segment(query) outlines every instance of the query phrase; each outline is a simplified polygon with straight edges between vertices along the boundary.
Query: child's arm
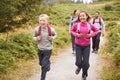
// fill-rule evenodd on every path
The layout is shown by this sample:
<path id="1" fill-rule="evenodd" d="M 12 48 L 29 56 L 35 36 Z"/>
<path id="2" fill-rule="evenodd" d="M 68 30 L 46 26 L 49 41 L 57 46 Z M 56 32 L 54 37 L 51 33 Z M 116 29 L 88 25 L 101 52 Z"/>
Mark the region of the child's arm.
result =
<path id="1" fill-rule="evenodd" d="M 71 31 L 72 35 L 76 36 L 77 24 L 75 23 L 72 28 Z"/>
<path id="2" fill-rule="evenodd" d="M 103 19 L 101 17 L 101 21 L 102 31 L 103 36 L 105 33 L 105 27 Z"/>
<path id="3" fill-rule="evenodd" d="M 57 34 L 54 28 L 51 28 L 52 36 L 51 34 L 52 39 L 55 39 L 57 36 Z"/>
<path id="4" fill-rule="evenodd" d="M 33 40 L 38 41 L 40 38 L 40 36 L 37 36 L 37 29 L 36 27 L 33 35 Z"/>

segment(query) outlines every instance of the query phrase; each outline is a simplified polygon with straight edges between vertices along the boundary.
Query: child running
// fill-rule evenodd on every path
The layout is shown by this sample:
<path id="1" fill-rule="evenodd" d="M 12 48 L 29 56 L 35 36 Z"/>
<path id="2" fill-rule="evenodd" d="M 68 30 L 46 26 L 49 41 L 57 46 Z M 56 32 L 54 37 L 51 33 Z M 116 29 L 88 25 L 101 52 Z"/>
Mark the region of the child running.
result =
<path id="1" fill-rule="evenodd" d="M 40 25 L 35 28 L 35 30 L 33 38 L 36 42 L 37 40 L 38 47 L 38 51 L 39 63 L 41 67 L 41 79 L 39 80 L 45 80 L 46 76 L 46 74 L 50 69 L 50 57 L 52 52 L 53 46 L 52 40 L 56 38 L 57 35 L 55 31 L 50 25 L 48 21 L 49 21 L 49 18 L 47 14 L 41 14 L 39 17 L 39 21 Z"/>
<path id="2" fill-rule="evenodd" d="M 73 25 L 73 27 L 71 31 L 74 36 L 75 36 L 76 52 L 76 60 L 75 65 L 76 63 L 77 68 L 75 72 L 76 74 L 80 74 L 79 73 L 82 68 L 82 80 L 86 80 L 88 75 L 88 70 L 90 65 L 89 64 L 90 48 L 91 43 L 90 42 L 91 38 L 98 34 L 99 30 L 94 26 L 95 25 L 89 24 L 90 17 L 86 11 L 81 11 L 78 18 L 77 22 Z M 92 34 L 91 32 L 92 30 Z"/>

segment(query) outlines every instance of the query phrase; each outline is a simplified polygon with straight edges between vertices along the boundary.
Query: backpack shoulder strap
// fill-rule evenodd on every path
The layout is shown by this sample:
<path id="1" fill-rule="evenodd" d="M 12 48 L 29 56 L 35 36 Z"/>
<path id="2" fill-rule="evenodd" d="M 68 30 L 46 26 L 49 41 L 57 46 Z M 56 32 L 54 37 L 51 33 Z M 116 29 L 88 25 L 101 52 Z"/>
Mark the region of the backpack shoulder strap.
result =
<path id="1" fill-rule="evenodd" d="M 51 36 L 52 34 L 51 30 L 51 26 L 49 24 L 47 25 L 48 31 L 48 35 Z M 37 36 L 41 35 L 41 24 L 38 28 L 38 31 Z"/>
<path id="2" fill-rule="evenodd" d="M 88 33 L 91 33 L 91 27 L 89 23 L 87 23 L 88 29 Z"/>
<path id="3" fill-rule="evenodd" d="M 37 36 L 41 35 L 41 24 L 38 28 L 38 31 Z"/>
<path id="4" fill-rule="evenodd" d="M 99 18 L 99 23 L 101 26 L 102 21 L 101 23 L 101 18 Z"/>
<path id="5" fill-rule="evenodd" d="M 48 35 L 51 36 L 52 35 L 51 28 L 50 24 L 47 25 L 48 31 Z"/>
<path id="6" fill-rule="evenodd" d="M 78 23 L 77 26 L 77 31 L 80 31 L 80 23 Z"/>
<path id="7" fill-rule="evenodd" d="M 93 18 L 93 25 L 95 22 L 95 18 Z"/>
<path id="8" fill-rule="evenodd" d="M 91 30 L 90 24 L 88 23 L 87 22 L 88 28 L 88 30 Z"/>

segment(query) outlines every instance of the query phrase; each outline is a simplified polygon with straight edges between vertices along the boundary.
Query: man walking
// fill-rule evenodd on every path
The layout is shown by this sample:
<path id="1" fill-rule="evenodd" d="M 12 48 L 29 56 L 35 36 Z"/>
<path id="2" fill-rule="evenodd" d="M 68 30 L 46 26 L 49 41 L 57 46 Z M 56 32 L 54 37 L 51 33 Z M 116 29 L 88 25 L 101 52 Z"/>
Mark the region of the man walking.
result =
<path id="1" fill-rule="evenodd" d="M 100 16 L 100 12 L 98 11 L 95 12 L 95 16 L 92 20 L 91 18 L 91 23 L 95 25 L 99 30 L 99 33 L 95 36 L 92 38 L 92 46 L 93 50 L 92 53 L 98 53 L 98 51 L 99 47 L 101 32 L 104 37 L 105 29 L 104 22 L 102 18 Z"/>

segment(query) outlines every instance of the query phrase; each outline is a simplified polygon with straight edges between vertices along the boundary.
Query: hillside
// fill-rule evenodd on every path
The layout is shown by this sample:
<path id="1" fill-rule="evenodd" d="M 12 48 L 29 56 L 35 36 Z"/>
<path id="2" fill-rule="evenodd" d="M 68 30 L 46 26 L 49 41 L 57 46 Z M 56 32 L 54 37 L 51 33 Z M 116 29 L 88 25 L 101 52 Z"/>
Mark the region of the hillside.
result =
<path id="1" fill-rule="evenodd" d="M 120 21 L 120 4 L 119 0 L 118 2 L 107 2 L 103 4 L 100 3 L 88 5 L 78 4 L 57 4 L 51 7 L 47 10 L 43 10 L 43 12 L 41 12 L 41 10 L 36 13 L 34 11 L 32 14 L 32 20 L 31 20 L 25 24 L 21 25 L 21 28 L 16 28 L 8 32 L 2 33 L 0 33 L 0 80 L 7 80 L 6 77 L 6 75 L 8 79 L 11 76 L 7 76 L 10 74 L 15 71 L 14 70 L 14 69 L 18 70 L 18 65 L 22 60 L 24 63 L 30 60 L 33 60 L 37 58 L 37 54 L 36 50 L 37 48 L 36 43 L 32 40 L 32 36 L 34 31 L 35 26 L 38 25 L 38 19 L 39 13 L 47 13 L 50 17 L 50 22 L 52 25 L 56 30 L 58 34 L 58 38 L 54 41 L 54 48 L 53 55 L 56 55 L 58 49 L 62 48 L 67 45 L 70 44 L 70 36 L 68 31 L 69 21 L 70 18 L 74 9 L 85 10 L 93 17 L 94 16 L 94 12 L 97 10 L 101 12 L 101 16 L 106 22 L 106 24 L 110 24 L 111 22 L 109 21 Z M 117 56 L 116 64 L 117 62 L 117 68 L 119 68 L 119 56 L 118 51 L 115 50 L 116 52 L 115 58 L 114 56 L 113 59 L 116 59 Z M 117 41 L 116 40 L 115 38 L 113 43 L 111 40 L 112 44 Z M 116 35 L 119 35 L 119 31 L 117 31 Z M 117 29 L 113 29 L 115 30 L 115 32 L 119 27 L 116 27 Z M 106 30 L 108 31 L 112 30 L 110 29 L 112 28 L 108 29 Z M 108 50 L 109 52 L 110 53 L 112 49 L 110 49 L 110 51 Z M 109 37 L 108 39 L 113 39 Z M 106 48 L 109 48 L 111 45 L 108 47 Z M 111 36 L 113 32 L 114 33 L 113 31 L 111 34 Z M 119 48 L 119 44 L 118 47 L 116 48 Z M 114 45 L 115 47 L 117 46 L 115 45 Z M 111 79 L 106 79 L 109 80 Z M 11 80 L 10 78 L 9 80 Z M 119 76 L 119 73 L 118 74 Z"/>

